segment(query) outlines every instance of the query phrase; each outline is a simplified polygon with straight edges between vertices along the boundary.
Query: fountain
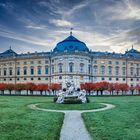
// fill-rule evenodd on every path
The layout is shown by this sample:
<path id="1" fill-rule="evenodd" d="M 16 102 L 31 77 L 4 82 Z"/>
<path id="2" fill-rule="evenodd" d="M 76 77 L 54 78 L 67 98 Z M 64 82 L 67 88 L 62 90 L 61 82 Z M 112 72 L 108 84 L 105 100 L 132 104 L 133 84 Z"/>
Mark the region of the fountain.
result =
<path id="1" fill-rule="evenodd" d="M 81 103 L 87 103 L 88 99 L 87 101 L 86 92 L 85 90 L 80 90 L 80 88 L 76 89 L 75 85 L 73 81 L 68 80 L 66 83 L 66 88 L 65 88 L 57 93 L 57 96 L 56 103 L 64 103 L 68 104 Z"/>

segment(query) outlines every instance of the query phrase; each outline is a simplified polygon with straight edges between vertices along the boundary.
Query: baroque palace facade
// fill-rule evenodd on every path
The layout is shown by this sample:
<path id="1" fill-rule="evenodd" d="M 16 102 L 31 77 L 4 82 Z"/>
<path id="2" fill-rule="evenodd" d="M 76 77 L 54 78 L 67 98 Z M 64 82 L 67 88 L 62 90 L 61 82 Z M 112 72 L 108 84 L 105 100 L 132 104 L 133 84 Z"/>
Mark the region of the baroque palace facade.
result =
<path id="1" fill-rule="evenodd" d="M 89 50 L 85 43 L 80 41 L 73 36 L 71 32 L 69 37 L 62 41 L 57 44 L 53 51 L 49 52 L 39 52 L 22 54 L 18 54 L 11 49 L 8 50 L 0 54 L 0 83 L 24 83 L 28 82 L 39 83 L 60 83 L 64 87 L 67 80 L 72 79 L 78 88 L 81 83 L 90 82 L 96 82 L 105 81 L 117 83 L 126 83 L 131 86 L 140 85 L 140 52 L 134 49 L 133 48 L 123 54 L 121 53 L 100 52 L 96 52 Z"/>

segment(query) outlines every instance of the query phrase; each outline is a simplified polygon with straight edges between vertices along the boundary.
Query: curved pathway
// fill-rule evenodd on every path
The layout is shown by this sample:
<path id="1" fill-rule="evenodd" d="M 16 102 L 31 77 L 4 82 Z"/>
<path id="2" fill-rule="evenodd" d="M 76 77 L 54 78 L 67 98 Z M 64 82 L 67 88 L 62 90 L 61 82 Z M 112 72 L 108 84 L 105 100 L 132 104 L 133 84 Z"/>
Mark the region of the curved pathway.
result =
<path id="1" fill-rule="evenodd" d="M 100 103 L 106 106 L 105 107 L 97 109 L 89 110 L 55 110 L 40 108 L 36 106 L 40 104 L 31 104 L 27 106 L 30 108 L 36 110 L 51 112 L 60 112 L 65 113 L 65 116 L 63 124 L 60 135 L 60 140 L 91 140 L 91 138 L 84 124 L 83 120 L 81 116 L 81 113 L 88 112 L 97 112 L 106 110 L 111 109 L 115 107 L 114 105 L 105 103 Z"/>

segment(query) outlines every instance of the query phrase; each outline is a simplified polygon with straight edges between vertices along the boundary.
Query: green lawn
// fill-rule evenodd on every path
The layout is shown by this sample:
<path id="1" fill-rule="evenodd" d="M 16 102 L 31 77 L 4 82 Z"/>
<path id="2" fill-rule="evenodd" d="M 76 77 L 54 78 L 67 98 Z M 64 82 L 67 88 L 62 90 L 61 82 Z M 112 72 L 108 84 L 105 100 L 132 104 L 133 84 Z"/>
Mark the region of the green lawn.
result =
<path id="1" fill-rule="evenodd" d="M 64 113 L 59 113 L 45 112 L 36 110 L 32 110 L 27 107 L 28 104 L 37 103 L 41 103 L 40 106 L 44 108 L 59 109 L 85 109 L 98 108 L 102 106 L 98 103 L 104 102 L 105 103 L 111 103 L 117 106 L 115 109 L 107 110 L 102 112 L 90 113 L 86 113 L 82 114 L 86 125 L 90 133 L 94 140 L 139 140 L 140 136 L 140 96 L 124 97 L 90 97 L 90 104 L 78 104 L 74 105 L 64 104 L 56 104 L 52 103 L 53 99 L 52 97 L 28 97 L 0 96 L 0 140 L 58 140 L 59 138 L 61 128 L 64 116 Z"/>
<path id="2" fill-rule="evenodd" d="M 0 96 L 0 140 L 58 140 L 59 138 L 61 127 L 63 122 L 64 114 L 62 113 L 56 113 L 46 112 L 34 110 L 27 108 L 27 105 L 32 103 L 43 102 L 53 100 L 52 98 L 42 97 L 4 97 Z"/>
<path id="3" fill-rule="evenodd" d="M 39 107 L 42 108 L 50 109 L 65 110 L 88 110 L 100 108 L 104 107 L 105 106 L 95 102 L 93 102 L 82 104 L 62 104 L 54 103 L 51 101 L 47 101 L 49 102 L 41 103 L 37 106 Z"/>
<path id="4" fill-rule="evenodd" d="M 96 102 L 98 102 L 111 103 L 117 106 L 116 107 L 116 108 L 109 110 L 101 112 L 91 113 L 86 113 L 82 114 L 83 117 L 87 128 L 91 135 L 94 140 L 139 140 L 140 138 L 140 96 L 134 97 L 135 96 L 131 97 L 94 97 L 89 99 Z"/>

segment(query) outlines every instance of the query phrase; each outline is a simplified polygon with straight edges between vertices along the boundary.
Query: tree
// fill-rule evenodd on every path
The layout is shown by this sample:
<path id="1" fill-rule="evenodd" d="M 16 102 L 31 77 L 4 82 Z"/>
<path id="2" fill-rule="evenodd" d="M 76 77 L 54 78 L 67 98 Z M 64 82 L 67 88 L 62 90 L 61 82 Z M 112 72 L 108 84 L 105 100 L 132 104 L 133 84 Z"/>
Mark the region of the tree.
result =
<path id="1" fill-rule="evenodd" d="M 134 91 L 136 87 L 134 86 L 130 86 L 129 89 L 131 92 L 133 96 L 134 92 Z"/>
<path id="2" fill-rule="evenodd" d="M 103 95 L 103 91 L 108 89 L 108 87 L 109 83 L 105 81 L 101 82 L 97 82 L 95 85 L 95 89 L 97 90 L 97 94 L 98 96 L 98 91 L 102 92 L 101 93 L 101 95 Z"/>
<path id="3" fill-rule="evenodd" d="M 56 83 L 52 83 L 51 85 L 50 83 L 49 89 L 51 89 L 53 93 L 54 94 L 56 94 L 54 93 L 62 88 L 60 84 Z"/>
<path id="4" fill-rule="evenodd" d="M 26 90 L 25 86 L 26 88 L 26 84 L 22 83 L 19 83 L 15 84 L 15 89 L 20 95 L 22 90 Z"/>
<path id="5" fill-rule="evenodd" d="M 0 88 L 1 94 L 4 94 L 4 91 L 6 87 L 6 84 L 2 83 L 0 83 Z"/>
<path id="6" fill-rule="evenodd" d="M 117 93 L 117 95 L 118 95 L 120 91 L 120 86 L 119 88 L 120 84 L 116 83 L 114 83 L 114 88 Z"/>
<path id="7" fill-rule="evenodd" d="M 129 90 L 129 86 L 127 84 L 121 83 L 119 85 L 120 92 L 121 90 L 123 95 L 124 91 L 125 93 Z"/>
<path id="8" fill-rule="evenodd" d="M 15 85 L 13 84 L 6 84 L 5 86 L 5 90 L 8 90 L 11 96 L 11 92 L 15 89 Z"/>
<path id="9" fill-rule="evenodd" d="M 41 96 L 42 94 L 42 92 L 48 90 L 48 84 L 38 84 L 37 87 L 37 91 L 40 91 Z"/>
<path id="10" fill-rule="evenodd" d="M 32 83 L 26 83 L 25 85 L 25 89 L 27 92 L 27 96 L 28 94 L 28 92 L 29 90 L 32 95 L 34 90 L 35 91 L 37 88 L 36 84 Z"/>
<path id="11" fill-rule="evenodd" d="M 90 83 L 85 83 L 80 85 L 81 89 L 83 89 L 87 91 L 90 96 L 92 90 L 96 90 L 95 89 L 94 83 L 88 82 Z"/>
<path id="12" fill-rule="evenodd" d="M 108 89 L 107 89 L 110 93 L 110 95 L 113 95 L 114 89 L 115 91 L 114 83 L 109 83 L 108 85 Z"/>
<path id="13" fill-rule="evenodd" d="M 138 91 L 138 94 L 140 94 L 140 85 L 138 85 L 134 88 Z"/>

